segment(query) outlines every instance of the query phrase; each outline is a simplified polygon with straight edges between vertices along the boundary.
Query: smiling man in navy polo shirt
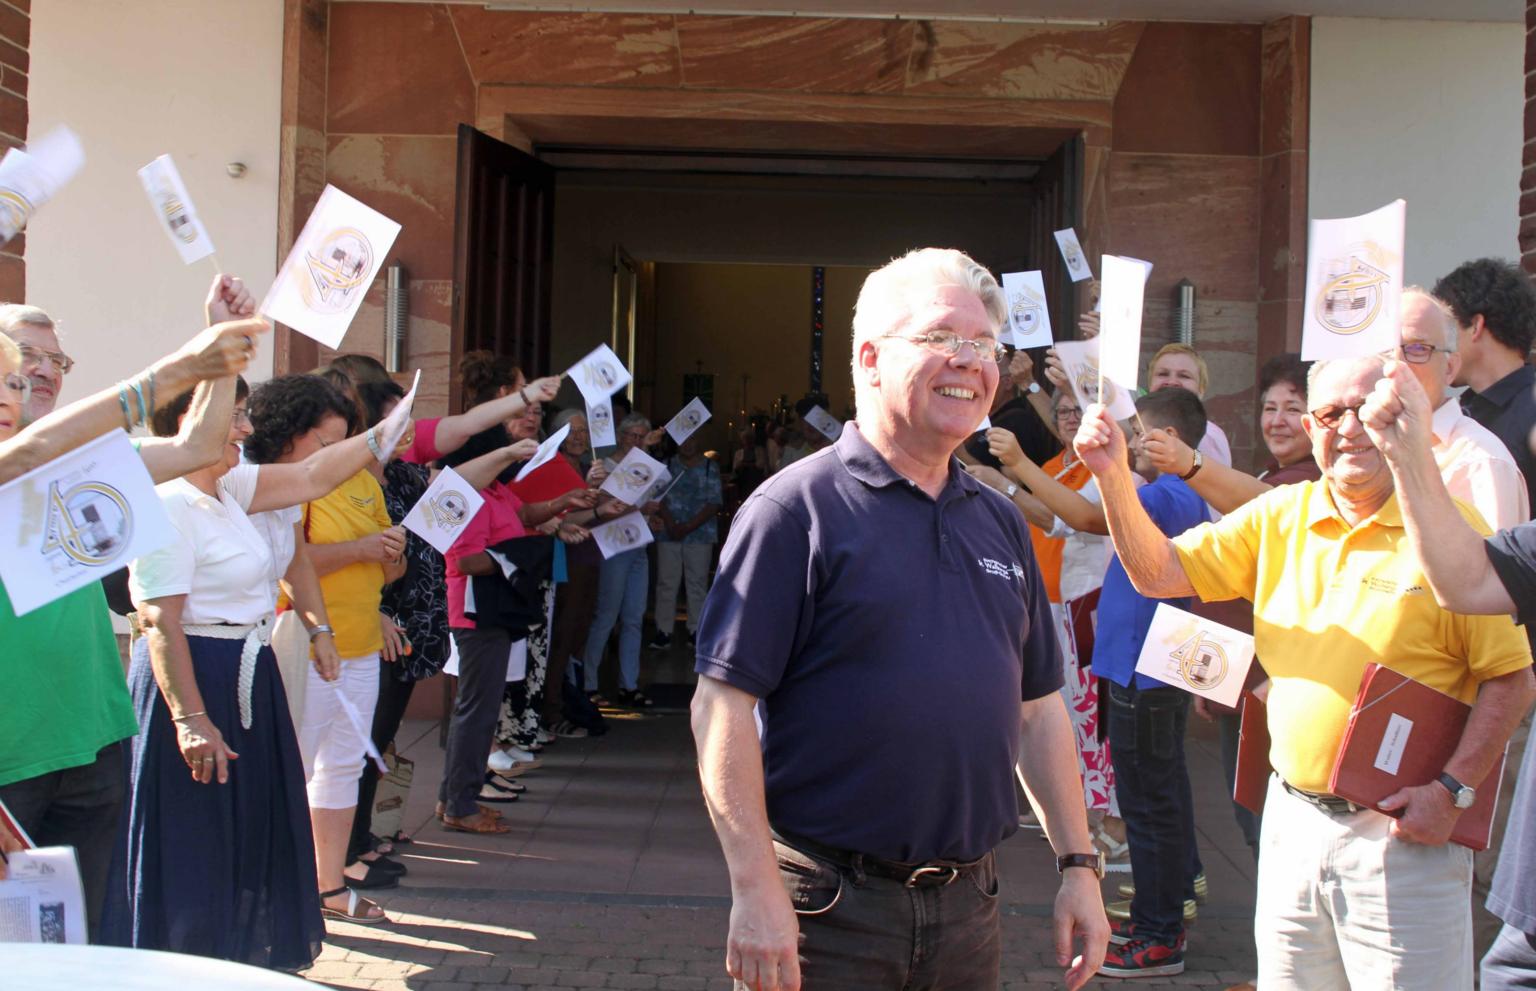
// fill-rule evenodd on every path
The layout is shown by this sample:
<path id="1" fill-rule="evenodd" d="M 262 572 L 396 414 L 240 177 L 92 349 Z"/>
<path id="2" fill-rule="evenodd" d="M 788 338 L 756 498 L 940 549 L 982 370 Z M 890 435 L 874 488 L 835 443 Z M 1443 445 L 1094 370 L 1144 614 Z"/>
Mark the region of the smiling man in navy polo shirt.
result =
<path id="1" fill-rule="evenodd" d="M 730 871 L 733 900 L 725 966 L 743 987 L 764 991 L 826 990 L 992 991 L 999 983 L 1000 948 L 994 848 L 1017 828 L 1016 762 L 1042 810 L 1064 879 L 1055 906 L 1055 947 L 1070 989 L 1080 987 L 1098 969 L 1109 933 L 1097 881 L 1101 866 L 1089 836 L 1048 605 L 1023 518 L 1009 502 L 967 475 L 952 455 L 989 409 L 997 385 L 1004 298 L 993 276 L 959 251 L 924 248 L 870 275 L 855 306 L 853 353 L 857 414 L 836 443 L 779 473 L 755 491 L 736 516 L 698 632 L 698 687 L 692 709 L 704 792 Z"/>

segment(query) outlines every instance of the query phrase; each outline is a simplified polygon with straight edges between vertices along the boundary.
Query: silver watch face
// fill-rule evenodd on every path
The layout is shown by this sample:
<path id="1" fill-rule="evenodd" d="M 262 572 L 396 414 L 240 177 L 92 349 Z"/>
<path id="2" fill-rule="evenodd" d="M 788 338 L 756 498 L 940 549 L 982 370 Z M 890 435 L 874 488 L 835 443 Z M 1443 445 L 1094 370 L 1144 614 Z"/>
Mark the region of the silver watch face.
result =
<path id="1" fill-rule="evenodd" d="M 1463 786 L 1456 794 L 1454 798 L 1454 805 L 1459 809 L 1466 809 L 1471 807 L 1475 802 L 1475 790 L 1469 786 Z"/>

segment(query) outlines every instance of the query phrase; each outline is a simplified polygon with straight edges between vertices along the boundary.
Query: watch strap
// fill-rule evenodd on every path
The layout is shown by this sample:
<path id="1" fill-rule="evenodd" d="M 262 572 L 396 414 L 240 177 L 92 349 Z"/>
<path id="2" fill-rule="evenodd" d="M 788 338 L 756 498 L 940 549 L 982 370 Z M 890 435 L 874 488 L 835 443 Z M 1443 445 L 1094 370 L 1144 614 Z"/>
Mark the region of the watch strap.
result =
<path id="1" fill-rule="evenodd" d="M 1080 853 L 1063 855 L 1056 858 L 1058 873 L 1064 873 L 1066 869 L 1075 867 L 1093 870 L 1098 877 L 1103 878 L 1103 857 L 1101 853 L 1096 852 L 1089 854 Z"/>
<path id="2" fill-rule="evenodd" d="M 1448 773 L 1442 772 L 1437 779 L 1440 784 L 1448 790 L 1454 802 L 1459 802 L 1463 791 L 1470 790 L 1470 788 Z"/>
<path id="3" fill-rule="evenodd" d="M 1179 476 L 1180 479 L 1186 481 L 1192 478 L 1200 471 L 1203 466 L 1203 454 L 1198 449 L 1194 451 L 1192 467 L 1187 473 Z"/>

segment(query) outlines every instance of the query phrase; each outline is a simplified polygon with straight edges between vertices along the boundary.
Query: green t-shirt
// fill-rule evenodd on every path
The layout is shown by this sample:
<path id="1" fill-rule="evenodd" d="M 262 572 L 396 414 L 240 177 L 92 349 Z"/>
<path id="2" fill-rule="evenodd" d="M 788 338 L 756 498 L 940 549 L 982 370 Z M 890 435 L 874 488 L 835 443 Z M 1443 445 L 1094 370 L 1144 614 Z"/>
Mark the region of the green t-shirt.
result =
<path id="1" fill-rule="evenodd" d="M 102 587 L 95 582 L 18 618 L 0 582 L 0 713 L 0 786 L 92 762 L 101 748 L 137 733 L 137 725 Z"/>

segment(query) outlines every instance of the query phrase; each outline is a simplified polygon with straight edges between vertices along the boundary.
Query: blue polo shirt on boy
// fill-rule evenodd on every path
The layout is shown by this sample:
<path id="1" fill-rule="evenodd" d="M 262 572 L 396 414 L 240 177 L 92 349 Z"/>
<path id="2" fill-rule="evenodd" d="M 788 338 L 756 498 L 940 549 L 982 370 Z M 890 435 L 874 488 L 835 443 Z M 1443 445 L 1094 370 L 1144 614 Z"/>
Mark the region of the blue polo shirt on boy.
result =
<path id="1" fill-rule="evenodd" d="M 1014 773 L 1022 725 L 1021 703 L 1057 692 L 1062 678 L 1051 614 L 1024 519 L 1009 501 L 977 482 L 952 459 L 948 481 L 936 500 L 895 471 L 849 422 L 836 443 L 779 472 L 755 490 L 735 517 L 699 624 L 696 670 L 762 699 L 765 793 L 769 821 L 776 830 L 827 846 L 906 863 L 981 858 L 1018 827 Z"/>
<path id="2" fill-rule="evenodd" d="M 1128 688 L 1134 676 L 1137 689 L 1167 687 L 1165 682 L 1135 673 L 1136 664 L 1158 603 L 1163 601 L 1182 609 L 1188 609 L 1192 601 L 1190 596 L 1163 600 L 1145 598 L 1135 590 L 1118 556 L 1115 552 L 1110 559 L 1101 592 L 1091 671 L 1096 676 L 1105 678 Z M 1176 476 L 1165 474 L 1138 490 L 1140 501 L 1151 519 L 1166 536 L 1174 537 L 1208 519 L 1206 503 L 1188 485 Z"/>

